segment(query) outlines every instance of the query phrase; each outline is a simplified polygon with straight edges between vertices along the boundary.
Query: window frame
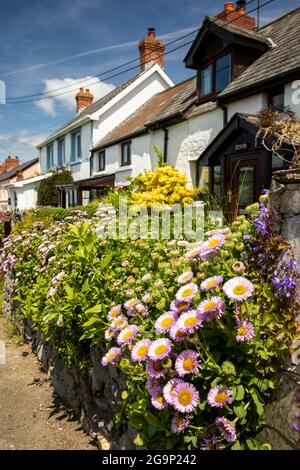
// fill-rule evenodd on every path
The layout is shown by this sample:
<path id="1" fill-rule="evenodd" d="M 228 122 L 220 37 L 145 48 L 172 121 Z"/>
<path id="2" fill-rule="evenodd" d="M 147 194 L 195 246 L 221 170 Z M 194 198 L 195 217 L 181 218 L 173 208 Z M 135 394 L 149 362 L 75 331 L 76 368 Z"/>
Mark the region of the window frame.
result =
<path id="1" fill-rule="evenodd" d="M 66 150 L 65 143 L 65 135 L 57 140 L 57 166 L 60 167 L 64 165 L 65 161 L 65 148 Z M 61 158 L 61 162 L 60 160 Z"/>
<path id="2" fill-rule="evenodd" d="M 279 86 L 277 87 L 272 89 L 268 91 L 268 107 L 278 111 L 284 111 L 285 105 L 285 87 L 283 86 Z M 282 95 L 283 97 L 283 103 L 282 108 L 280 108 L 274 107 L 274 101 L 273 101 L 276 96 L 280 96 Z"/>
<path id="3" fill-rule="evenodd" d="M 130 140 L 131 141 L 126 141 L 121 143 L 121 166 L 130 166 L 132 161 L 132 141 Z M 124 156 L 124 150 L 127 149 L 127 158 L 125 161 Z M 128 157 L 128 147 L 129 149 L 129 160 Z"/>
<path id="4" fill-rule="evenodd" d="M 54 164 L 54 148 L 53 141 L 52 143 L 47 145 L 46 148 L 46 169 L 48 170 L 52 168 L 53 168 Z"/>
<path id="5" fill-rule="evenodd" d="M 100 150 L 97 155 L 97 168 L 96 172 L 98 172 L 105 171 L 106 165 L 106 153 L 105 149 L 101 150 Z M 102 158 L 102 166 L 101 163 L 101 156 Z"/>
<path id="6" fill-rule="evenodd" d="M 81 126 L 80 128 L 74 129 L 71 133 L 71 149 L 70 162 L 72 163 L 76 162 L 81 161 L 82 157 L 82 131 Z M 80 136 L 80 145 L 78 145 L 78 139 Z"/>
<path id="7" fill-rule="evenodd" d="M 199 99 L 201 100 L 210 97 L 218 95 L 222 90 L 217 90 L 217 62 L 224 57 L 229 56 L 230 58 L 230 79 L 228 84 L 232 83 L 233 77 L 233 65 L 234 67 L 233 59 L 233 55 L 232 51 L 228 51 L 225 54 L 223 50 L 222 54 L 216 56 L 202 65 L 199 70 Z M 207 67 L 212 66 L 212 88 L 210 93 L 204 94 L 202 92 L 202 73 Z"/>

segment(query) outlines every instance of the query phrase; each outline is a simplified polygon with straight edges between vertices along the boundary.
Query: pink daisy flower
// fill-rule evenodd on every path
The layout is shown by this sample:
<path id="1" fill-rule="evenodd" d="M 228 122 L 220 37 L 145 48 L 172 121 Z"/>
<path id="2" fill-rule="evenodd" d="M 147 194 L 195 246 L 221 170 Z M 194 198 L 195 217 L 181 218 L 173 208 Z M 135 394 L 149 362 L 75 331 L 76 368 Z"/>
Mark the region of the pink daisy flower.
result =
<path id="1" fill-rule="evenodd" d="M 117 338 L 117 343 L 120 345 L 126 345 L 132 342 L 133 338 L 134 339 L 138 332 L 138 327 L 135 325 L 131 325 L 120 332 Z"/>
<path id="2" fill-rule="evenodd" d="M 201 290 L 208 290 L 217 288 L 223 281 L 223 277 L 221 276 L 214 276 L 209 278 L 208 278 L 201 283 Z"/>
<path id="3" fill-rule="evenodd" d="M 113 347 L 106 353 L 102 359 L 102 365 L 105 366 L 115 363 L 119 358 L 122 352 L 120 348 Z"/>
<path id="4" fill-rule="evenodd" d="M 183 342 L 189 339 L 189 335 L 181 331 L 176 322 L 176 324 L 171 327 L 170 332 L 170 338 L 178 343 Z"/>
<path id="5" fill-rule="evenodd" d="M 199 403 L 199 394 L 195 387 L 191 383 L 184 383 L 177 385 L 174 390 L 173 395 L 173 405 L 176 410 L 182 413 L 190 413 L 195 410 Z"/>
<path id="6" fill-rule="evenodd" d="M 140 303 L 135 306 L 135 310 L 144 318 L 148 316 L 149 312 L 147 307 Z"/>
<path id="7" fill-rule="evenodd" d="M 189 374 L 197 374 L 199 371 L 199 354 L 191 350 L 187 350 L 180 353 L 175 362 L 175 368 L 179 376 L 180 377 L 184 377 L 184 375 Z"/>
<path id="8" fill-rule="evenodd" d="M 176 295 L 176 299 L 179 301 L 188 301 L 194 298 L 198 291 L 198 288 L 196 284 L 192 283 L 190 283 L 180 288 Z"/>
<path id="9" fill-rule="evenodd" d="M 127 311 L 130 310 L 131 310 L 139 303 L 137 299 L 133 298 L 125 302 L 124 306 Z"/>
<path id="10" fill-rule="evenodd" d="M 209 391 L 207 399 L 208 399 L 208 402 L 211 407 L 222 408 L 224 405 L 232 403 L 232 392 L 227 387 L 221 388 L 219 386 L 215 386 Z"/>
<path id="11" fill-rule="evenodd" d="M 161 360 L 159 360 L 153 361 L 151 360 L 147 362 L 146 368 L 148 373 L 151 378 L 159 378 L 163 377 L 167 374 L 168 370 L 169 369 L 164 368 Z"/>
<path id="12" fill-rule="evenodd" d="M 155 331 L 159 333 L 162 333 L 169 330 L 176 322 L 178 318 L 178 315 L 174 312 L 169 312 L 162 315 L 156 320 L 155 325 Z"/>
<path id="13" fill-rule="evenodd" d="M 171 351 L 172 345 L 171 341 L 170 340 L 165 338 L 161 338 L 161 339 L 156 340 L 150 345 L 148 353 L 148 357 L 153 360 L 163 359 L 169 355 Z"/>
<path id="14" fill-rule="evenodd" d="M 201 247 L 197 246 L 199 247 L 196 247 L 187 252 L 185 256 L 186 256 L 186 258 L 190 259 L 194 259 L 199 257 L 200 256 L 201 248 Z"/>
<path id="15" fill-rule="evenodd" d="M 113 328 L 109 327 L 105 332 L 105 339 L 109 341 L 110 340 L 114 337 L 116 332 L 115 331 Z"/>
<path id="16" fill-rule="evenodd" d="M 175 434 L 183 432 L 188 426 L 190 422 L 190 415 L 181 415 L 178 413 L 176 413 L 173 418 L 171 424 L 171 432 Z"/>
<path id="17" fill-rule="evenodd" d="M 232 270 L 238 273 L 243 273 L 246 269 L 246 267 L 244 263 L 239 261 L 235 261 L 232 266 Z"/>
<path id="18" fill-rule="evenodd" d="M 182 333 L 186 334 L 191 334 L 195 332 L 201 325 L 202 321 L 197 310 L 190 310 L 190 311 L 183 313 L 178 320 L 176 324 Z"/>
<path id="19" fill-rule="evenodd" d="M 220 233 L 213 235 L 205 242 L 203 244 L 201 248 L 205 250 L 214 250 L 218 249 L 225 243 L 226 239 L 224 235 Z"/>
<path id="20" fill-rule="evenodd" d="M 144 295 L 142 299 L 143 301 L 143 302 L 147 303 L 151 303 L 151 301 L 152 299 L 150 294 L 148 293 Z"/>
<path id="21" fill-rule="evenodd" d="M 211 321 L 213 317 L 219 319 L 222 315 L 225 309 L 225 304 L 222 298 L 214 296 L 200 303 L 197 310 L 202 321 L 206 320 L 207 321 Z"/>
<path id="22" fill-rule="evenodd" d="M 116 331 L 120 331 L 126 327 L 127 325 L 128 327 L 128 322 L 126 318 L 122 315 L 116 317 L 112 322 L 110 326 L 111 326 L 112 329 Z"/>
<path id="23" fill-rule="evenodd" d="M 237 323 L 238 328 L 236 337 L 236 341 L 240 342 L 249 341 L 253 339 L 255 335 L 254 327 L 252 323 L 247 321 L 239 320 Z"/>
<path id="24" fill-rule="evenodd" d="M 235 277 L 226 282 L 223 287 L 223 291 L 227 296 L 229 298 L 236 301 L 243 301 L 250 297 L 254 291 L 254 287 L 252 283 L 247 279 L 243 277 Z"/>
<path id="25" fill-rule="evenodd" d="M 171 405 L 173 404 L 173 394 L 175 387 L 184 382 L 180 379 L 171 379 L 163 388 L 163 394 L 166 401 Z"/>
<path id="26" fill-rule="evenodd" d="M 170 309 L 176 313 L 182 313 L 189 310 L 191 303 L 188 301 L 182 301 L 174 300 L 171 304 Z"/>
<path id="27" fill-rule="evenodd" d="M 192 271 L 188 271 L 183 273 L 178 277 L 177 282 L 180 284 L 185 284 L 189 282 L 190 282 L 193 277 L 193 273 Z"/>
<path id="28" fill-rule="evenodd" d="M 168 407 L 169 406 L 165 399 L 161 390 L 157 390 L 151 398 L 151 402 L 154 407 L 159 410 L 162 410 Z"/>
<path id="29" fill-rule="evenodd" d="M 138 341 L 134 346 L 131 352 L 131 357 L 134 362 L 140 362 L 146 359 L 148 354 L 149 347 L 151 343 L 152 342 L 148 339 L 145 339 Z"/>
<path id="30" fill-rule="evenodd" d="M 236 431 L 234 426 L 230 421 L 223 417 L 218 417 L 215 421 L 215 423 L 219 431 L 224 439 L 228 442 L 232 443 L 236 442 L 237 438 Z"/>
<path id="31" fill-rule="evenodd" d="M 151 275 L 152 274 L 148 273 L 146 274 L 141 278 L 142 282 L 147 282 L 151 279 Z"/>
<path id="32" fill-rule="evenodd" d="M 127 289 L 125 293 L 125 296 L 128 298 L 133 296 L 134 294 L 134 293 L 133 289 Z"/>

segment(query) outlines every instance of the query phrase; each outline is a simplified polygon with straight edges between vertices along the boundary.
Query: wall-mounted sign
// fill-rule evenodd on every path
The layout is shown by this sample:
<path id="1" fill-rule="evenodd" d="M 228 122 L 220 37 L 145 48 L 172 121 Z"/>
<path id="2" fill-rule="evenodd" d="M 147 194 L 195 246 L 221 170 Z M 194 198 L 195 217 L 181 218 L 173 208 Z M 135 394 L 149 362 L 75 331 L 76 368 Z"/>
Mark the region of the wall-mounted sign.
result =
<path id="1" fill-rule="evenodd" d="M 244 143 L 240 144 L 235 145 L 235 147 L 234 147 L 236 151 L 247 150 L 249 146 L 249 144 L 247 143 Z"/>

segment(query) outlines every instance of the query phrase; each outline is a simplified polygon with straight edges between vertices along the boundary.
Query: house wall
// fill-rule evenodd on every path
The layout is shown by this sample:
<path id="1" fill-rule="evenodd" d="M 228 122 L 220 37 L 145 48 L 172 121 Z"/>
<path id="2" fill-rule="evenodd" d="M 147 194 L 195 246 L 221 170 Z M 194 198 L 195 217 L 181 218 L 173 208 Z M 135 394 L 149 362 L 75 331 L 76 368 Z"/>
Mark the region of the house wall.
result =
<path id="1" fill-rule="evenodd" d="M 2 182 L 0 186 L 0 206 L 4 208 L 9 208 L 8 201 L 8 199 L 13 197 L 11 196 L 13 196 L 7 188 L 3 187 L 3 185 L 10 184 L 12 184 L 21 179 L 25 179 L 33 177 L 39 174 L 40 170 L 40 166 L 39 162 L 38 162 L 23 170 L 19 175 L 15 175 L 15 176 L 7 180 Z"/>
<path id="2" fill-rule="evenodd" d="M 227 106 L 228 110 L 228 119 L 230 120 L 234 114 L 238 113 L 255 114 L 259 113 L 262 109 L 266 108 L 268 104 L 267 95 L 266 93 L 259 93 L 261 94 L 256 94 L 249 97 L 234 101 Z"/>
<path id="3" fill-rule="evenodd" d="M 15 188 L 16 193 L 17 197 L 17 205 L 18 209 L 23 210 L 31 209 L 36 207 L 37 203 L 37 185 L 33 183 L 29 184 L 27 184 L 22 188 Z"/>
<path id="4" fill-rule="evenodd" d="M 291 110 L 295 112 L 298 117 L 300 118 L 300 80 L 293 82 L 291 82 L 285 85 L 285 106 L 290 108 Z"/>

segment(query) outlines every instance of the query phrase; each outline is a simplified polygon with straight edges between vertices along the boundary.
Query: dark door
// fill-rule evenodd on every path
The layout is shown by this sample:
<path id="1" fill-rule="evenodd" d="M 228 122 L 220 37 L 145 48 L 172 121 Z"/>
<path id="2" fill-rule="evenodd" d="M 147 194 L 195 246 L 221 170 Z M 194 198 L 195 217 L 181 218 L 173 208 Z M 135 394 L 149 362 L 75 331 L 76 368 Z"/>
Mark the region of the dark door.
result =
<path id="1" fill-rule="evenodd" d="M 227 216 L 230 222 L 237 216 L 245 213 L 246 207 L 258 201 L 261 190 L 263 186 L 262 163 L 262 156 L 259 152 L 254 154 L 227 156 L 228 165 L 227 194 L 227 204 L 228 212 Z"/>

